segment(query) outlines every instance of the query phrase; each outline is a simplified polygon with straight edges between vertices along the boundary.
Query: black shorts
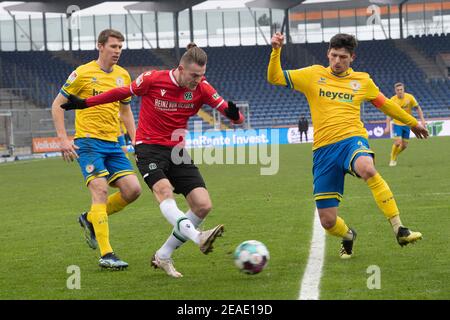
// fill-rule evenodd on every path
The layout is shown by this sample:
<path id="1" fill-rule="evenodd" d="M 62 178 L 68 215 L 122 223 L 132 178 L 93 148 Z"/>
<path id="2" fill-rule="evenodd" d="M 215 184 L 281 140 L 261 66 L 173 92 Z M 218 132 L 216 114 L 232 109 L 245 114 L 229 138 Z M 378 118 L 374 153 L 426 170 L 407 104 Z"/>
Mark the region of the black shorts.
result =
<path id="1" fill-rule="evenodd" d="M 186 197 L 194 188 L 200 187 L 207 188 L 198 168 L 194 164 L 188 153 L 185 149 L 176 149 L 176 147 L 170 147 L 152 144 L 140 144 L 135 146 L 136 163 L 139 170 L 146 183 L 151 189 L 155 183 L 162 179 L 167 178 L 174 188 L 174 193 L 182 194 Z M 172 151 L 176 157 L 172 160 Z"/>

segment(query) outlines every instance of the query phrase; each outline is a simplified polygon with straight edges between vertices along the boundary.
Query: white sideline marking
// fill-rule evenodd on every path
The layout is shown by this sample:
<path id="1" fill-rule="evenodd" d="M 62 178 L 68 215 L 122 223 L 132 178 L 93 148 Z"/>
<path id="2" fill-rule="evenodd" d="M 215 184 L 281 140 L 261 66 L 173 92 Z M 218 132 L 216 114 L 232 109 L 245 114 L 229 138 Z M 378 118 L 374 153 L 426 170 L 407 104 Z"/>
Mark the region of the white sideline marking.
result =
<path id="1" fill-rule="evenodd" d="M 316 207 L 314 214 L 313 233 L 309 256 L 307 264 L 300 287 L 299 300 L 319 300 L 319 288 L 325 254 L 325 230 L 321 225 L 317 209 Z"/>

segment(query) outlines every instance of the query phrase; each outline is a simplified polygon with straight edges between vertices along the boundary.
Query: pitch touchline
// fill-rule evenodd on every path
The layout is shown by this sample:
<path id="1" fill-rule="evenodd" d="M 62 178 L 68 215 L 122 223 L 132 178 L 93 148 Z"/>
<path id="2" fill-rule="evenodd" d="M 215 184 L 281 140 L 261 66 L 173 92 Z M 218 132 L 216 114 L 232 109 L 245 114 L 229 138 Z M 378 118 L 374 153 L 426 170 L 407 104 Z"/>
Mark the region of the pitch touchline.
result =
<path id="1" fill-rule="evenodd" d="M 321 225 L 317 209 L 317 207 L 314 212 L 313 233 L 309 256 L 307 264 L 300 287 L 299 300 L 319 300 L 319 288 L 325 254 L 325 231 Z"/>

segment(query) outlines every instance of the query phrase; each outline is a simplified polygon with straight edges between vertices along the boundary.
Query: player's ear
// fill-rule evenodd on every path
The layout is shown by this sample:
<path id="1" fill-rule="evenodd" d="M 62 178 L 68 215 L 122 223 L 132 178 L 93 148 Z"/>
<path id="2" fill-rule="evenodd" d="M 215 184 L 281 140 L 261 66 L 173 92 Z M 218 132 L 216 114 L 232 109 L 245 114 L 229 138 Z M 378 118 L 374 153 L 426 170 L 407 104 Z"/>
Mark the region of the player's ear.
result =
<path id="1" fill-rule="evenodd" d="M 352 62 L 356 59 L 356 55 L 354 52 L 351 56 L 351 62 Z"/>

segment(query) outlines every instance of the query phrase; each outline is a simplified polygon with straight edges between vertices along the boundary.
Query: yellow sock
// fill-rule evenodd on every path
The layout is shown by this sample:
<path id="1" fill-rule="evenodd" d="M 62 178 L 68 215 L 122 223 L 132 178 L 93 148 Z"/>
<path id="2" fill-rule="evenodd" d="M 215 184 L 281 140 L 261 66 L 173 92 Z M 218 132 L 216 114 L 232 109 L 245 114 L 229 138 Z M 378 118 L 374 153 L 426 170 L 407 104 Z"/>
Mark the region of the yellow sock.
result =
<path id="1" fill-rule="evenodd" d="M 342 218 L 338 216 L 336 220 L 336 224 L 331 228 L 325 230 L 331 235 L 343 238 L 345 238 L 349 232 L 349 229 L 345 222 Z"/>
<path id="2" fill-rule="evenodd" d="M 396 161 L 398 156 L 401 151 L 403 151 L 402 146 L 398 146 L 394 144 L 392 147 L 391 156 L 391 160 Z"/>
<path id="3" fill-rule="evenodd" d="M 119 211 L 120 211 L 128 205 L 128 204 L 122 197 L 120 192 L 116 192 L 116 193 L 109 195 L 106 209 L 108 216 Z"/>
<path id="4" fill-rule="evenodd" d="M 107 253 L 113 252 L 112 248 L 109 242 L 109 235 L 108 216 L 106 212 L 106 204 L 92 204 L 91 210 L 88 214 L 88 220 L 92 223 L 94 228 L 95 234 L 100 250 L 102 257 Z"/>
<path id="5" fill-rule="evenodd" d="M 389 187 L 378 172 L 376 175 L 368 179 L 367 183 L 379 208 L 388 219 L 400 214 L 392 193 Z"/>
<path id="6" fill-rule="evenodd" d="M 393 143 L 391 150 L 390 160 L 393 161 L 397 160 L 396 159 L 396 152 L 397 146 L 394 144 Z"/>

